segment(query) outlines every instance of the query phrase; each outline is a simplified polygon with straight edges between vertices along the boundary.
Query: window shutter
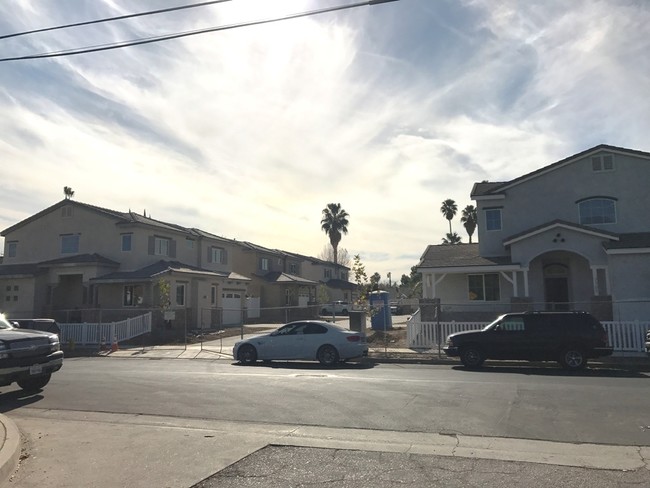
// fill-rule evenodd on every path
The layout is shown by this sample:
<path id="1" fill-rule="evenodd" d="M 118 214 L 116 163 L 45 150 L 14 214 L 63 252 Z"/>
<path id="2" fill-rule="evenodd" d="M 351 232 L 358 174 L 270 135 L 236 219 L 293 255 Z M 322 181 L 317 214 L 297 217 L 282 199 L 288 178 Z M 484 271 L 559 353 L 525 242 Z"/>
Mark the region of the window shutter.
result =
<path id="1" fill-rule="evenodd" d="M 176 258 L 176 241 L 174 240 L 170 240 L 170 257 L 172 258 Z"/>
<path id="2" fill-rule="evenodd" d="M 208 263 L 212 263 L 212 247 L 208 246 L 207 251 L 207 261 Z"/>
<path id="3" fill-rule="evenodd" d="M 227 251 L 225 248 L 222 250 L 221 257 L 221 264 L 227 264 L 228 261 L 227 256 Z"/>
<path id="4" fill-rule="evenodd" d="M 149 236 L 148 241 L 148 254 L 150 255 L 154 255 L 155 249 L 155 237 L 153 236 Z"/>

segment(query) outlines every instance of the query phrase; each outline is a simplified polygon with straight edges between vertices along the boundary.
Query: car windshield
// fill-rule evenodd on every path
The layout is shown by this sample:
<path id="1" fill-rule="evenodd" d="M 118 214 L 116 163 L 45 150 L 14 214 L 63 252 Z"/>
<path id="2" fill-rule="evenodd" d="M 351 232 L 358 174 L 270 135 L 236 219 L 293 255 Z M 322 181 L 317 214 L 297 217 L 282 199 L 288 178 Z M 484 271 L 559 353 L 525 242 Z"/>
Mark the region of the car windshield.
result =
<path id="1" fill-rule="evenodd" d="M 14 328 L 8 321 L 4 315 L 0 314 L 0 329 L 12 329 Z"/>

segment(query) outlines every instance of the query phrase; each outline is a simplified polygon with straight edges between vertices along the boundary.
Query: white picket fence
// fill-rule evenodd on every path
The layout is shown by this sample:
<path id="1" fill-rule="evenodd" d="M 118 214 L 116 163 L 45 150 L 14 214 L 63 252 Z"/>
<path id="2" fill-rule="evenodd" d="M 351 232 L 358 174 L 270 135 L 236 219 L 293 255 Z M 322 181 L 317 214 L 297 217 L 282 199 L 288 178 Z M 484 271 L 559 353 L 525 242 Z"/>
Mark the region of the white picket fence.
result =
<path id="1" fill-rule="evenodd" d="M 412 320 L 407 323 L 407 339 L 410 349 L 437 349 L 439 345 L 444 346 L 447 336 L 453 333 L 464 331 L 479 330 L 487 326 L 488 322 L 440 322 L 440 334 L 437 334 L 437 324 L 433 322 L 419 322 L 419 315 L 414 315 Z M 602 323 L 608 335 L 610 345 L 614 348 L 614 354 L 645 353 L 645 332 L 650 329 L 650 322 L 634 321 L 612 321 Z"/>
<path id="2" fill-rule="evenodd" d="M 119 342 L 128 340 L 146 333 L 151 332 L 152 326 L 152 312 L 136 317 L 117 322 L 97 323 L 60 323 L 61 335 L 60 339 L 62 343 L 67 344 L 71 342 L 77 345 L 98 345 L 102 343 L 111 344 L 115 338 Z"/>

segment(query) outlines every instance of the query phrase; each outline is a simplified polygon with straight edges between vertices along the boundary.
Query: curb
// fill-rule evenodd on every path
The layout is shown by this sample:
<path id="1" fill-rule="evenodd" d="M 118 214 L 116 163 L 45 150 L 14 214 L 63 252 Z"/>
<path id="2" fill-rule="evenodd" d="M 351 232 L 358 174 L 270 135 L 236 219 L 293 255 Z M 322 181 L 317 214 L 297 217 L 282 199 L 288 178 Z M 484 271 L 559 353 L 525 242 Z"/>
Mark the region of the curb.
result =
<path id="1" fill-rule="evenodd" d="M 20 433 L 17 427 L 13 421 L 4 415 L 0 414 L 0 423 L 3 427 L 4 433 L 4 441 L 0 449 L 0 485 L 2 485 L 13 475 L 17 468 L 20 459 L 21 447 Z"/>

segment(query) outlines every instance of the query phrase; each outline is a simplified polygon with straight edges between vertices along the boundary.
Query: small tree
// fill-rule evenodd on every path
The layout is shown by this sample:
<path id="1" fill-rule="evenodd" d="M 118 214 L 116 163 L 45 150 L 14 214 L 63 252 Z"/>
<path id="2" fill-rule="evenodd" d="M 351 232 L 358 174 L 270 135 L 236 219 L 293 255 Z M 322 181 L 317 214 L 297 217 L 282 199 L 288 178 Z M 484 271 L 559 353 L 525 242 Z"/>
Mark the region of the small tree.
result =
<path id="1" fill-rule="evenodd" d="M 369 286 L 368 277 L 366 273 L 365 268 L 361 261 L 360 255 L 356 254 L 353 259 L 352 272 L 354 276 L 354 280 L 357 285 L 357 288 L 359 293 L 359 297 L 356 304 L 365 309 L 367 300 L 368 300 Z"/>

